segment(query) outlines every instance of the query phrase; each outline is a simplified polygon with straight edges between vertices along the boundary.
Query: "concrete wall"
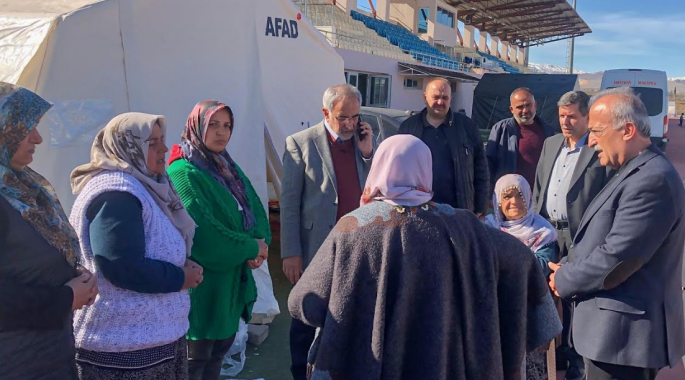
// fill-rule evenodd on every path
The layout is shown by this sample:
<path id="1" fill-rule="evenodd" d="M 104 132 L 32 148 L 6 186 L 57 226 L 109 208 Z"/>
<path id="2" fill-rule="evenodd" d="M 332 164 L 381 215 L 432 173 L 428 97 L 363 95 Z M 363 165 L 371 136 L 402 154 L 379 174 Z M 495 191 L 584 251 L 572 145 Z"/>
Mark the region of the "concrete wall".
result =
<path id="1" fill-rule="evenodd" d="M 389 108 L 405 110 L 412 110 L 417 111 L 422 110 L 425 106 L 422 87 L 409 89 L 404 89 L 404 82 L 405 76 L 400 74 L 400 70 L 397 60 L 344 49 L 335 49 L 345 62 L 345 71 L 352 71 L 373 74 L 389 75 L 391 84 L 390 91 L 390 101 Z M 452 95 L 453 97 L 451 106 L 455 111 L 461 108 L 466 109 L 467 115 L 471 115 L 473 100 L 473 92 L 477 83 L 464 83 L 460 82 L 456 84 L 456 91 Z M 421 78 L 411 77 L 423 82 L 425 88 L 427 78 Z"/>
<path id="2" fill-rule="evenodd" d="M 457 9 L 439 0 L 436 5 L 436 14 L 433 19 L 437 20 L 437 7 L 441 7 L 441 8 L 453 13 L 454 17 L 454 28 L 451 28 L 442 24 L 435 22 L 435 27 L 433 36 L 432 36 L 435 42 L 446 46 L 453 47 L 458 45 L 456 27 L 457 29 Z"/>
<path id="3" fill-rule="evenodd" d="M 364 73 L 390 75 L 390 101 L 389 108 L 408 110 L 420 110 L 424 107 L 423 96 L 423 91 L 421 88 L 415 89 L 404 89 L 404 76 L 400 75 L 398 62 L 394 59 L 343 49 L 336 48 L 336 50 L 343 59 L 345 64 L 344 66 L 346 71 L 355 71 Z"/>
<path id="4" fill-rule="evenodd" d="M 392 23 L 402 26 L 416 34 L 417 28 L 417 12 L 415 8 L 416 4 L 416 0 L 393 0 L 390 5 L 389 14 L 390 12 L 389 21 Z"/>
<path id="5" fill-rule="evenodd" d="M 436 31 L 436 22 L 437 4 L 436 0 L 416 0 L 416 23 L 417 27 L 416 32 L 419 37 L 427 41 L 431 44 L 433 44 L 434 38 Z M 418 25 L 419 9 L 428 8 L 429 12 L 427 24 L 427 33 L 418 34 Z"/>

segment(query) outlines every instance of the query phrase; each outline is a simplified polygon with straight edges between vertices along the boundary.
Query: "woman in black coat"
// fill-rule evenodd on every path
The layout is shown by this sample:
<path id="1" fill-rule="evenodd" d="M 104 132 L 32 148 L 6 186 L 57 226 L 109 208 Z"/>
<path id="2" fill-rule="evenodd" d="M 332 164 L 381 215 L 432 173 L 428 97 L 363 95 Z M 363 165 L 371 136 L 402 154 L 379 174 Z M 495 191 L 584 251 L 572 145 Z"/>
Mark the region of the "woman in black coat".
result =
<path id="1" fill-rule="evenodd" d="M 4 380 L 62 380 L 77 379 L 72 321 L 72 312 L 93 302 L 98 292 L 95 277 L 78 265 L 79 250 L 78 239 L 66 216 L 52 187 L 44 178 L 28 167 L 36 146 L 43 141 L 36 128 L 39 121 L 52 105 L 32 92 L 10 84 L 0 82 L 0 353 L 0 378 Z"/>

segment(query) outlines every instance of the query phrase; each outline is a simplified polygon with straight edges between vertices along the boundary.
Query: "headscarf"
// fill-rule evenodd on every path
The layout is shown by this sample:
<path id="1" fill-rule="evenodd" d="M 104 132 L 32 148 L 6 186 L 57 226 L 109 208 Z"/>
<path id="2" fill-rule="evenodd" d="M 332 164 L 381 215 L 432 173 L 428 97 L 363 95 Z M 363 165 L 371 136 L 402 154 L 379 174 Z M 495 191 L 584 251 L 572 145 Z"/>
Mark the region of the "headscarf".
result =
<path id="1" fill-rule="evenodd" d="M 234 125 L 233 111 L 224 103 L 213 100 L 206 100 L 197 103 L 188 117 L 185 129 L 182 135 L 181 149 L 183 158 L 197 167 L 207 172 L 227 189 L 237 201 L 241 209 L 244 230 L 249 231 L 255 226 L 255 218 L 250 206 L 246 186 L 239 174 L 234 161 L 226 150 L 216 154 L 205 145 L 205 136 L 212 116 L 217 112 L 224 109 L 229 113 L 232 133 Z"/>
<path id="2" fill-rule="evenodd" d="M 556 241 L 557 239 L 557 233 L 550 223 L 538 214 L 532 212 L 532 195 L 530 187 L 524 177 L 516 174 L 510 174 L 502 177 L 496 182 L 493 198 L 493 205 L 496 205 L 493 215 L 487 215 L 485 222 L 486 224 L 499 229 L 512 235 L 521 241 L 534 252 Z M 525 214 L 522 218 L 515 220 L 507 221 L 502 212 L 502 195 L 512 189 L 518 191 L 524 202 Z"/>
<path id="3" fill-rule="evenodd" d="M 185 239 L 187 254 L 190 254 L 196 225 L 184 207 L 166 172 L 157 175 L 150 173 L 147 167 L 149 140 L 155 123 L 159 124 L 164 135 L 166 131 L 166 121 L 163 116 L 140 113 L 125 113 L 115 117 L 97 134 L 91 149 L 91 158 L 89 163 L 78 167 L 71 172 L 71 186 L 74 194 L 80 193 L 89 181 L 98 174 L 107 171 L 121 171 L 131 175 L 142 183 L 156 203 Z"/>
<path id="4" fill-rule="evenodd" d="M 421 140 L 411 135 L 395 135 L 383 141 L 376 151 L 360 203 L 361 207 L 375 200 L 383 201 L 392 205 L 407 206 L 420 206 L 430 201 L 433 195 L 431 190 L 433 178 L 432 171 L 432 158 L 430 150 Z"/>
<path id="5" fill-rule="evenodd" d="M 52 105 L 33 92 L 4 82 L 0 82 L 0 178 L 0 194 L 49 244 L 57 249 L 73 268 L 77 265 L 80 254 L 78 237 L 70 223 L 57 197 L 55 190 L 47 180 L 27 166 L 22 170 L 16 170 L 11 167 L 11 160 L 17 151 L 22 141 L 38 124 L 40 120 Z"/>

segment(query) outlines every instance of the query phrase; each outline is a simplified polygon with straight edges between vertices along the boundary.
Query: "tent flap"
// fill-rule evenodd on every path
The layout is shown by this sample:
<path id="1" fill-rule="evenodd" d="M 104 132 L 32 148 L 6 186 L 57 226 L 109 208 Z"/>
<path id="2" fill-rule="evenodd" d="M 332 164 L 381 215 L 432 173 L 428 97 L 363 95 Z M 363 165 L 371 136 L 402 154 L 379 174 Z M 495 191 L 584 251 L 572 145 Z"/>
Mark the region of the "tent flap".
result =
<path id="1" fill-rule="evenodd" d="M 496 123 L 506 118 L 510 118 L 512 115 L 509 109 L 510 103 L 509 97 L 514 90 L 521 87 L 527 87 L 533 92 L 537 105 L 537 115 L 560 131 L 557 103 L 562 95 L 577 88 L 577 75 L 555 74 L 484 74 L 474 92 L 472 118 L 480 129 L 489 129 Z"/>
<path id="2" fill-rule="evenodd" d="M 56 19 L 55 17 L 40 18 L 26 17 L 19 17 L 19 15 L 4 15 L 0 14 L 0 81 L 16 84 L 23 71 L 37 52 L 42 42 L 44 41 Z"/>

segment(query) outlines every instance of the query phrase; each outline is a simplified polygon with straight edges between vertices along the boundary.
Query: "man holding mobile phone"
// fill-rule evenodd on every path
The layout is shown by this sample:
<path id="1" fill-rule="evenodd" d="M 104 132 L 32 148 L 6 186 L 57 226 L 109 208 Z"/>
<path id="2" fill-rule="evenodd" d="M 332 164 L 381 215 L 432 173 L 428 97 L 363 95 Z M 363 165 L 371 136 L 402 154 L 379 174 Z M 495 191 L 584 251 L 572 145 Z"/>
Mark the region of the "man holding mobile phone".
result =
<path id="1" fill-rule="evenodd" d="M 281 254 L 284 272 L 292 284 L 296 283 L 338 220 L 343 216 L 359 207 L 363 188 L 370 169 L 374 150 L 374 140 L 370 125 L 360 120 L 361 93 L 353 86 L 345 84 L 329 87 L 323 95 L 323 122 L 286 138 L 286 151 L 283 158 L 283 170 L 282 193 L 280 202 L 281 220 Z M 291 371 L 295 380 L 306 380 L 308 351 L 315 337 L 315 329 L 293 318 L 290 331 Z"/>

